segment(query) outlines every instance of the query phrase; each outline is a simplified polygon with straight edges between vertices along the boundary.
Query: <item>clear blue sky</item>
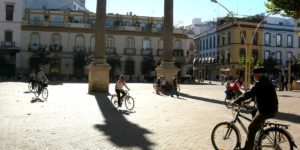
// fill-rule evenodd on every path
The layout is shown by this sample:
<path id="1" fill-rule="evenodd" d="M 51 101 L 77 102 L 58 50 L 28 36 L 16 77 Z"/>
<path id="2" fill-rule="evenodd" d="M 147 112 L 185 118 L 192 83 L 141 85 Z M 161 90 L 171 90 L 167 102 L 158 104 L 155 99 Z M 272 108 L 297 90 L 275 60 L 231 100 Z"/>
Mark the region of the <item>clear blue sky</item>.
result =
<path id="1" fill-rule="evenodd" d="M 192 23 L 192 18 L 202 18 L 202 22 L 203 21 L 213 20 L 213 18 L 221 17 L 227 15 L 227 12 L 221 7 L 217 4 L 210 2 L 210 0 L 174 0 L 174 24 L 179 25 L 188 25 Z M 107 13 L 114 13 L 125 14 L 130 11 L 137 15 L 142 16 L 149 16 L 162 17 L 164 12 L 163 13 L 164 5 L 164 0 L 107 0 Z M 240 15 L 253 15 L 266 12 L 264 4 L 267 0 L 217 0 L 231 11 Z M 86 0 L 86 6 L 90 11 L 95 12 L 96 10 L 96 4 L 97 0 Z"/>

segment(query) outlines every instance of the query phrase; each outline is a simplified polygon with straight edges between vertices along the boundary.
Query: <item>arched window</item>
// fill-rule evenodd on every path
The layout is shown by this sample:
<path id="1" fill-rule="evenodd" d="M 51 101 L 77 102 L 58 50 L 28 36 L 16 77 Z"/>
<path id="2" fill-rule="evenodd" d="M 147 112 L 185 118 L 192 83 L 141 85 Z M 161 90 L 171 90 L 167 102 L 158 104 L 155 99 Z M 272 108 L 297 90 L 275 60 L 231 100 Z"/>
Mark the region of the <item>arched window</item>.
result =
<path id="1" fill-rule="evenodd" d="M 162 39 L 158 41 L 158 49 L 163 49 L 163 40 Z"/>
<path id="2" fill-rule="evenodd" d="M 109 48 L 114 48 L 115 46 L 114 38 L 112 37 L 107 37 L 106 42 L 106 47 Z"/>
<path id="3" fill-rule="evenodd" d="M 30 45 L 33 46 L 38 46 L 40 43 L 40 37 L 38 33 L 32 33 L 30 37 Z"/>
<path id="4" fill-rule="evenodd" d="M 130 38 L 132 37 L 126 39 L 126 44 L 127 48 L 135 48 L 135 42 L 134 38 Z"/>
<path id="5" fill-rule="evenodd" d="M 182 49 L 182 42 L 180 40 L 176 40 L 175 43 L 175 49 Z"/>
<path id="6" fill-rule="evenodd" d="M 150 49 L 151 47 L 151 41 L 148 39 L 144 39 L 143 42 L 143 49 Z"/>
<path id="7" fill-rule="evenodd" d="M 56 33 L 52 35 L 51 42 L 53 45 L 60 45 L 61 43 L 61 36 L 58 34 Z"/>

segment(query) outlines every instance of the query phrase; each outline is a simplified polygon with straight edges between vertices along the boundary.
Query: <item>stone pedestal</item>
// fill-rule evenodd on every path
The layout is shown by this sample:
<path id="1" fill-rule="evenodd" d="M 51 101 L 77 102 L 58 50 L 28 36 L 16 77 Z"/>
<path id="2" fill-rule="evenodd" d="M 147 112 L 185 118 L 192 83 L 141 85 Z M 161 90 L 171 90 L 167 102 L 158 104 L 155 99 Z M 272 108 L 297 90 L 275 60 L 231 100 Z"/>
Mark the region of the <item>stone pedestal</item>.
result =
<path id="1" fill-rule="evenodd" d="M 109 72 L 111 68 L 109 64 L 107 64 L 105 60 L 94 60 L 88 67 L 89 72 L 88 83 L 89 81 L 88 93 L 99 92 L 104 92 L 108 93 L 109 91 Z"/>
<path id="2" fill-rule="evenodd" d="M 162 77 L 160 76 L 165 76 L 166 78 L 168 83 L 172 83 L 172 79 L 174 76 L 175 74 L 176 76 L 179 71 L 179 69 L 175 66 L 174 62 L 162 62 L 160 66 L 156 68 L 157 79 L 158 78 Z"/>

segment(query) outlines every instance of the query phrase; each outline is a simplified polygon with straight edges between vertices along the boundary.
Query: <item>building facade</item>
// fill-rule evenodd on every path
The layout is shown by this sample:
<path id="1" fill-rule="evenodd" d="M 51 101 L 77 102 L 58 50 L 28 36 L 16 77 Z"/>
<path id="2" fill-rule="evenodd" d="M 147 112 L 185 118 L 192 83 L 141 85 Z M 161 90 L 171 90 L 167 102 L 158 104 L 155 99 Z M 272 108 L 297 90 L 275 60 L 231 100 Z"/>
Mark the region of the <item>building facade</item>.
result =
<path id="1" fill-rule="evenodd" d="M 299 38 L 297 34 L 297 32 L 295 32 L 294 21 L 293 19 L 280 18 L 276 17 L 270 17 L 265 20 L 264 24 L 263 37 L 264 35 L 263 42 L 264 44 L 263 49 L 264 53 L 263 57 L 264 61 L 268 61 L 268 59 L 271 59 L 276 60 L 276 67 L 285 70 L 287 70 L 287 64 L 286 66 L 288 60 L 291 60 L 297 56 L 299 52 Z"/>
<path id="2" fill-rule="evenodd" d="M 34 10 L 46 9 L 47 10 L 64 10 L 81 11 L 87 11 L 87 9 L 85 7 L 85 0 L 23 0 L 25 4 L 25 8 L 27 9 Z"/>
<path id="3" fill-rule="evenodd" d="M 62 78 L 78 77 L 82 77 L 87 74 L 87 70 L 86 66 L 92 58 L 95 51 L 95 38 L 94 34 L 95 22 L 95 14 L 86 12 L 53 11 L 49 10 L 27 10 L 22 26 L 22 43 L 21 48 L 22 64 L 21 68 L 26 72 L 37 67 L 36 64 L 49 60 L 46 66 L 46 72 L 50 75 L 62 76 Z M 112 66 L 111 73 L 111 77 L 123 74 L 129 79 L 133 81 L 144 80 L 145 77 L 155 77 L 154 70 L 155 66 L 159 65 L 163 52 L 162 28 L 163 22 L 163 18 L 153 17 L 146 17 L 129 14 L 128 15 L 108 14 L 106 24 L 107 31 L 106 34 L 106 51 L 108 63 Z M 185 76 L 187 71 L 186 65 L 187 61 L 188 38 L 184 30 L 174 29 L 174 61 L 176 66 L 180 68 L 179 76 Z"/>
<path id="4" fill-rule="evenodd" d="M 0 58 L 0 78 L 6 78 L 10 77 L 16 73 L 16 72 L 15 68 L 20 67 L 21 62 L 19 61 L 18 61 L 20 56 L 19 55 L 21 43 L 21 28 L 23 12 L 24 8 L 24 4 L 22 0 L 11 0 L 7 1 L 1 0 L 0 3 Z"/>

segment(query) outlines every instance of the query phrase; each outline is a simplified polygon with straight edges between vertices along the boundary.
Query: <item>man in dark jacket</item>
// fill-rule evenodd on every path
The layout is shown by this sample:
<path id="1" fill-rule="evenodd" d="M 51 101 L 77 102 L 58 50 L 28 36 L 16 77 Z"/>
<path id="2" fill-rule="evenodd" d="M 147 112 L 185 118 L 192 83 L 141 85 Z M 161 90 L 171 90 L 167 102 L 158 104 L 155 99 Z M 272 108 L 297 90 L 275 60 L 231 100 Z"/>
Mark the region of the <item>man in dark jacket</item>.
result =
<path id="1" fill-rule="evenodd" d="M 245 143 L 245 147 L 241 149 L 244 150 L 252 150 L 254 146 L 254 144 L 255 136 L 257 132 L 262 126 L 266 120 L 274 117 L 278 111 L 278 102 L 277 95 L 272 83 L 266 76 L 266 70 L 262 67 L 258 67 L 253 70 L 254 81 L 255 79 L 256 83 L 250 90 L 246 92 L 242 95 L 236 100 L 230 103 L 231 106 L 238 104 L 242 102 L 251 98 L 255 97 L 256 102 L 258 111 L 258 113 L 253 119 L 248 128 L 248 130 L 247 139 Z"/>

